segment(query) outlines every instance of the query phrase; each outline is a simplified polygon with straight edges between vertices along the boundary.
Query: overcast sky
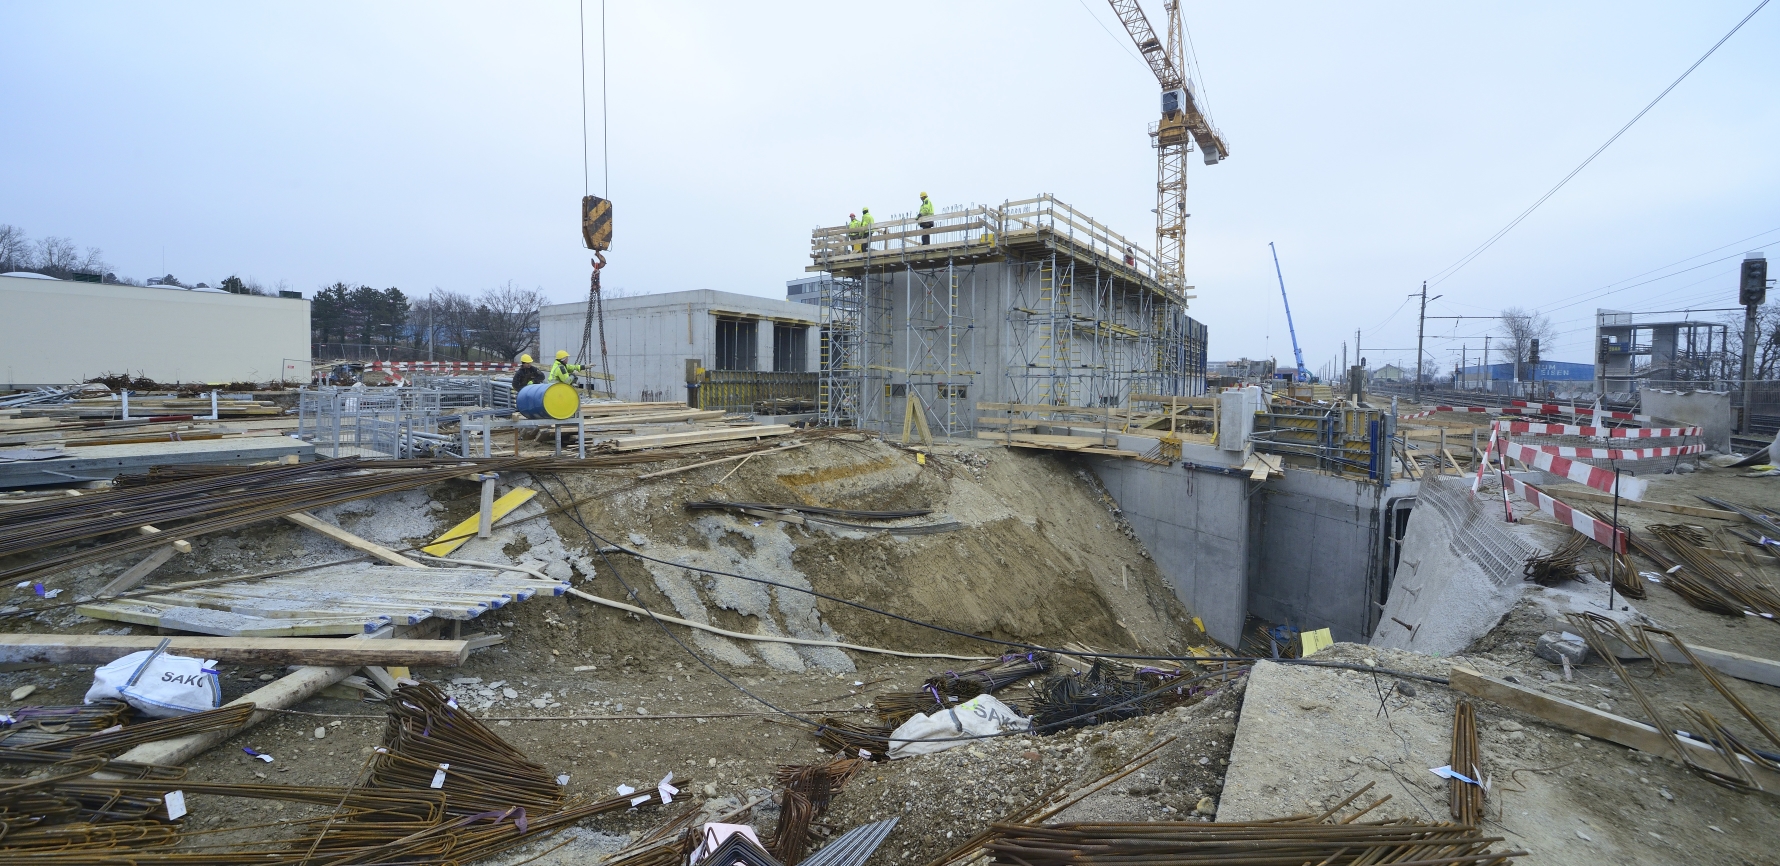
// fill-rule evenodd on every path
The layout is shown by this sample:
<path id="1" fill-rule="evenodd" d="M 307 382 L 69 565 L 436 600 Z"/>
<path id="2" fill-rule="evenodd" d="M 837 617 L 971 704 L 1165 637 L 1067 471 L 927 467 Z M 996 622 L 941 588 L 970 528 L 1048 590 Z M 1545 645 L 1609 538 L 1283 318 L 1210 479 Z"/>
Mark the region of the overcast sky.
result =
<path id="1" fill-rule="evenodd" d="M 0 222 L 102 248 L 120 274 L 216 281 L 232 273 L 305 291 L 338 280 L 425 294 L 434 287 L 475 292 L 510 280 L 565 302 L 585 297 L 588 261 L 577 231 L 583 172 L 581 61 L 576 3 L 81 3 L 0 1 Z M 866 204 L 882 215 L 911 210 L 924 189 L 940 204 L 998 203 L 1047 191 L 1133 237 L 1153 238 L 1155 159 L 1144 130 L 1156 113 L 1158 87 L 1103 2 L 691 3 L 614 1 L 606 8 L 610 177 L 617 226 L 606 285 L 635 293 L 710 288 L 778 297 L 807 264 L 809 231 Z M 1612 134 L 1746 14 L 1757 0 L 1674 3 L 1187 3 L 1185 7 L 1210 112 L 1231 146 L 1228 162 L 1190 167 L 1192 314 L 1210 326 L 1212 359 L 1271 355 L 1289 364 L 1291 351 L 1267 242 L 1276 241 L 1308 366 L 1316 370 L 1360 330 L 1371 363 L 1414 363 L 1415 309 L 1405 298 L 1524 209 Z M 1780 252 L 1780 162 L 1777 158 L 1780 8 L 1764 10 L 1607 152 L 1498 245 L 1434 289 L 1430 315 L 1488 315 L 1510 304 L 1546 311 L 1564 334 L 1546 357 L 1586 362 L 1594 308 L 1662 310 L 1734 304 L 1736 259 L 1769 241 Z M 586 0 L 592 192 L 609 191 L 602 161 L 600 3 Z M 1430 321 L 1430 360 L 1449 368 L 1462 342 L 1475 355 L 1490 322 Z"/>

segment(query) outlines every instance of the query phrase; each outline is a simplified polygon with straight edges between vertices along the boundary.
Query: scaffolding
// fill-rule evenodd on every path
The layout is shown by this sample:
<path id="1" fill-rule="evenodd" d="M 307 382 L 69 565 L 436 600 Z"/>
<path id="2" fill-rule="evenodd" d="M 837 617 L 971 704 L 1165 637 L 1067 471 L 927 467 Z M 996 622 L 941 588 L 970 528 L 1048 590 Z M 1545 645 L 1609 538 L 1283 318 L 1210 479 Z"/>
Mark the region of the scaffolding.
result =
<path id="1" fill-rule="evenodd" d="M 832 288 L 822 294 L 824 333 L 821 402 L 826 422 L 892 431 L 904 414 L 889 407 L 916 399 L 937 436 L 969 436 L 975 431 L 974 401 L 988 399 L 1023 404 L 1099 407 L 1124 406 L 1132 393 L 1196 396 L 1204 392 L 1206 328 L 1185 314 L 1191 294 L 1162 286 L 1158 260 L 1147 250 L 1048 194 L 995 206 L 952 207 L 929 216 L 900 216 L 876 224 L 867 232 L 846 225 L 813 232 L 810 271 L 830 274 Z"/>

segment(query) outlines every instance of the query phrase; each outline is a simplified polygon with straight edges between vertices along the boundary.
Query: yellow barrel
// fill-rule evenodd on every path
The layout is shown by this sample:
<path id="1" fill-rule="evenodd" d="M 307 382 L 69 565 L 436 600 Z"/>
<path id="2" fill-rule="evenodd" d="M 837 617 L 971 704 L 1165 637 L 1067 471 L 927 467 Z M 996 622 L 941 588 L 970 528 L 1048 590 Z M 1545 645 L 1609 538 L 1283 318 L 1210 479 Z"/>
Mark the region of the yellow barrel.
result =
<path id="1" fill-rule="evenodd" d="M 535 420 L 549 419 L 562 420 L 574 418 L 580 409 L 580 396 L 573 386 L 559 382 L 555 383 L 541 383 L 525 386 L 516 396 L 516 407 L 521 414 Z"/>

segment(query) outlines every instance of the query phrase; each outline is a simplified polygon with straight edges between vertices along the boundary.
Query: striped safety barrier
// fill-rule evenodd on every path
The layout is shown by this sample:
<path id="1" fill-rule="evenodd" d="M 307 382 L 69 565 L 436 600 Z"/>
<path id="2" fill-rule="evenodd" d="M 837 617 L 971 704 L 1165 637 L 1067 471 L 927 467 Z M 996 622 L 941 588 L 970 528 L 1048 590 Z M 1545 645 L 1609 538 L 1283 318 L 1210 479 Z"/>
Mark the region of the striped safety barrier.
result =
<path id="1" fill-rule="evenodd" d="M 1704 451 L 1704 444 L 1657 447 L 1638 449 L 1622 449 L 1566 446 L 1541 444 L 1533 445 L 1519 444 L 1524 448 L 1530 447 L 1555 456 L 1574 459 L 1598 459 L 1632 461 L 1651 458 L 1680 456 L 1700 453 Z"/>
<path id="2" fill-rule="evenodd" d="M 1600 410 L 1586 406 L 1540 403 L 1517 400 L 1512 400 L 1510 406 L 1531 410 L 1530 414 L 1558 414 L 1585 415 L 1644 423 L 1650 423 L 1652 419 L 1645 415 L 1618 411 Z"/>
<path id="3" fill-rule="evenodd" d="M 1598 520 L 1554 498 L 1536 486 L 1514 478 L 1511 474 L 1503 473 L 1503 484 L 1508 491 L 1519 494 L 1530 504 L 1562 523 L 1591 538 L 1621 555 L 1626 552 L 1626 538 L 1623 530 L 1617 530 L 1611 525 Z"/>
<path id="4" fill-rule="evenodd" d="M 412 372 L 462 372 L 467 371 L 510 372 L 516 369 L 516 365 L 509 362 L 401 362 L 378 361 L 367 364 L 367 369 L 385 372 L 393 371 Z"/>
<path id="5" fill-rule="evenodd" d="M 1565 457 L 1551 454 L 1534 447 L 1503 439 L 1500 447 L 1504 456 L 1513 458 L 1527 465 L 1609 493 L 1617 492 L 1619 496 L 1635 501 L 1641 500 L 1649 482 L 1635 476 L 1620 475 L 1616 480 L 1615 473 Z"/>
<path id="6" fill-rule="evenodd" d="M 1603 438 L 1643 438 L 1698 437 L 1704 435 L 1701 427 L 1647 428 L 1636 427 L 1612 428 L 1550 423 L 1498 421 L 1494 422 L 1506 433 L 1523 433 L 1539 435 L 1564 435 Z"/>

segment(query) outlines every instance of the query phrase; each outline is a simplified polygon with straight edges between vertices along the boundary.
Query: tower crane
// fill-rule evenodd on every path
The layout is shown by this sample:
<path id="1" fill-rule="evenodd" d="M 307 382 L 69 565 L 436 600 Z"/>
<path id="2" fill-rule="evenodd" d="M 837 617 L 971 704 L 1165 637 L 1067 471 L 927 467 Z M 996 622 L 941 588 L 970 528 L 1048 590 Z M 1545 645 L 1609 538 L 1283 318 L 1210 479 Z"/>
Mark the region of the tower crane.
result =
<path id="1" fill-rule="evenodd" d="M 1305 365 L 1300 347 L 1296 337 L 1295 331 L 1285 287 L 1274 244 L 1270 241 L 1269 245 L 1276 269 L 1276 273 L 1280 286 L 1290 335 L 1296 363 L 1295 382 L 1310 382 L 1310 375 Z"/>
<path id="2" fill-rule="evenodd" d="M 1137 0 L 1108 0 L 1161 86 L 1161 117 L 1149 131 L 1158 154 L 1156 251 L 1160 282 L 1167 289 L 1186 299 L 1184 248 L 1186 221 L 1185 200 L 1187 187 L 1186 156 L 1192 142 L 1197 143 L 1207 165 L 1217 164 L 1228 156 L 1227 145 L 1203 111 L 1193 82 L 1187 72 L 1183 50 L 1183 25 L 1178 0 L 1164 0 L 1168 15 L 1166 43 L 1156 35 Z"/>

